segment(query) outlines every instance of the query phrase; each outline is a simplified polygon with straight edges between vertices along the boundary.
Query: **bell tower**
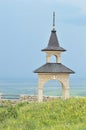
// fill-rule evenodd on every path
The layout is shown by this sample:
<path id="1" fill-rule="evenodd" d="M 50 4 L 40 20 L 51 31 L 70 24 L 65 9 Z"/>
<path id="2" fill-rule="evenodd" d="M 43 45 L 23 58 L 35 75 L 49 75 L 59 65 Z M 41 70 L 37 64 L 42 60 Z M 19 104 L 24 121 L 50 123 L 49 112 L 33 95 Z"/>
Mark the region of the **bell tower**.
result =
<path id="1" fill-rule="evenodd" d="M 42 51 L 46 53 L 46 64 L 45 64 L 39 68 L 34 71 L 34 73 L 38 73 L 38 100 L 39 102 L 43 101 L 43 87 L 45 83 L 49 80 L 57 80 L 61 83 L 62 87 L 62 95 L 63 99 L 65 99 L 69 98 L 69 88 L 70 90 L 69 81 L 69 75 L 75 72 L 73 71 L 67 67 L 62 64 L 61 63 L 61 53 L 67 50 L 65 50 L 65 49 L 60 46 L 57 36 L 55 26 L 55 12 L 53 12 L 53 28 L 51 32 L 50 38 L 48 44 L 46 48 L 42 49 Z M 50 60 L 50 59 L 53 54 L 56 58 L 56 62 L 55 63 L 51 63 Z"/>

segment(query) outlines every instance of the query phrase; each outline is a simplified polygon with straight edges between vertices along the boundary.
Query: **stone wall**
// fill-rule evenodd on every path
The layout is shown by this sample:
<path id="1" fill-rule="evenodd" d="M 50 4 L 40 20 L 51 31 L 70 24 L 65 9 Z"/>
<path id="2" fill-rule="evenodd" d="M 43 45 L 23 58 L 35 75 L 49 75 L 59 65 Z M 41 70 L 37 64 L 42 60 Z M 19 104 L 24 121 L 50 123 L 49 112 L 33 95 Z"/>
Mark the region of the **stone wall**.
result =
<path id="1" fill-rule="evenodd" d="M 34 102 L 38 102 L 38 96 L 32 96 L 28 95 L 30 96 L 22 95 L 21 95 L 19 100 L 22 101 Z M 59 96 L 43 96 L 43 101 L 51 101 L 52 100 L 62 98 Z"/>

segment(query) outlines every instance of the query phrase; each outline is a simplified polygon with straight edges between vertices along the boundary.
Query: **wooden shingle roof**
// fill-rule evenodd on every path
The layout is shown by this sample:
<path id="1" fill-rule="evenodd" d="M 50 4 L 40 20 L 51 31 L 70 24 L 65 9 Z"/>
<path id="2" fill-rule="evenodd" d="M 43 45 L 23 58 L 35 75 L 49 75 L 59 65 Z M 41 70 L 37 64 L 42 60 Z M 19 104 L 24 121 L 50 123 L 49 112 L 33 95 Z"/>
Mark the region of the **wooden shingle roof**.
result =
<path id="1" fill-rule="evenodd" d="M 47 63 L 45 64 L 39 68 L 34 71 L 34 73 L 76 73 L 70 69 L 62 64 L 60 63 Z"/>
<path id="2" fill-rule="evenodd" d="M 45 49 L 42 49 L 42 51 L 66 51 L 64 48 L 60 47 L 58 39 L 56 34 L 56 30 L 52 30 L 51 33 L 51 34 L 48 45 Z"/>

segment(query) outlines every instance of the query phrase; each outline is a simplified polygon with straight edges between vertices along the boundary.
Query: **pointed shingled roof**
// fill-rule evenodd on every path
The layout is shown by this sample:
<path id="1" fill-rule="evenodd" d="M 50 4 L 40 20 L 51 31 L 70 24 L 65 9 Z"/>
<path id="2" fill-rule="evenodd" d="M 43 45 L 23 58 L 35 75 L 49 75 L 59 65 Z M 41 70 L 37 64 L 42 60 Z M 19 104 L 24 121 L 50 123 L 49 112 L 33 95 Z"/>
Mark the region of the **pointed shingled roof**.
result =
<path id="1" fill-rule="evenodd" d="M 51 46 L 59 47 L 59 43 L 57 38 L 56 31 L 54 30 L 52 30 L 50 38 L 48 45 L 50 48 L 50 46 L 53 47 Z"/>
<path id="2" fill-rule="evenodd" d="M 51 34 L 48 45 L 45 49 L 42 49 L 42 51 L 66 51 L 64 48 L 60 47 L 58 39 L 56 34 L 55 25 L 55 12 L 53 12 L 53 31 L 52 29 Z"/>
<path id="3" fill-rule="evenodd" d="M 64 48 L 60 47 L 56 33 L 56 31 L 53 27 L 53 31 L 52 29 L 51 34 L 48 45 L 45 49 L 42 49 L 42 51 L 66 51 Z"/>

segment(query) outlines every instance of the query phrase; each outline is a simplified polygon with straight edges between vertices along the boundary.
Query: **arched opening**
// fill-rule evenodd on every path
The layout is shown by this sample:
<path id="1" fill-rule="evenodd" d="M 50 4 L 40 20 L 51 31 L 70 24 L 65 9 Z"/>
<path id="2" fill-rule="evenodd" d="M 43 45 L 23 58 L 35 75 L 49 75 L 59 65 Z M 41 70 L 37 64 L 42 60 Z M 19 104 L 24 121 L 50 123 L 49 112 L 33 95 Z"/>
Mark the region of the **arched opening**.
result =
<path id="1" fill-rule="evenodd" d="M 57 80 L 49 80 L 44 84 L 43 89 L 43 95 L 46 96 L 62 96 L 62 84 Z"/>
<path id="2" fill-rule="evenodd" d="M 65 75 L 61 73 L 62 74 L 48 74 L 50 73 L 45 74 L 41 73 L 43 74 L 39 74 L 38 90 L 38 100 L 39 102 L 43 101 L 43 98 L 45 101 L 46 96 L 45 98 L 45 95 L 48 96 L 47 98 L 50 99 L 49 96 L 52 95 L 50 96 L 62 96 L 63 99 L 68 99 L 69 97 L 69 85 L 68 76 L 70 75 Z M 55 83 L 55 88 L 54 85 L 54 81 Z M 55 90 L 53 89 L 56 88 Z M 48 86 L 47 84 L 48 82 Z M 51 97 L 53 98 L 55 97 Z M 43 96 L 44 94 L 44 97 Z"/>
<path id="3" fill-rule="evenodd" d="M 56 63 L 57 61 L 57 56 L 56 55 L 52 55 L 50 58 L 50 62 L 52 63 Z"/>

